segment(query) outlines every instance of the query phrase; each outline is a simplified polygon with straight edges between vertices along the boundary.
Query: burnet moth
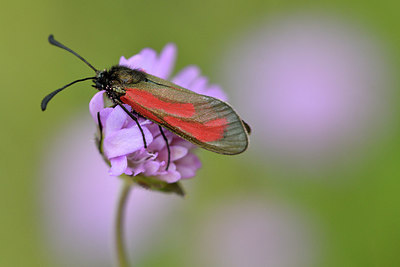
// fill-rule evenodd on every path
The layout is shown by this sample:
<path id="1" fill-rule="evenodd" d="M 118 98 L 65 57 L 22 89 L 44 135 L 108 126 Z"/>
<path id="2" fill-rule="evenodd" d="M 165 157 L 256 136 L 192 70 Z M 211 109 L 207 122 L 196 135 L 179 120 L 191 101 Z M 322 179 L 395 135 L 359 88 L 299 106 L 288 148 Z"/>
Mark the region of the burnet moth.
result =
<path id="1" fill-rule="evenodd" d="M 56 90 L 44 97 L 41 103 L 41 110 L 45 110 L 49 101 L 58 93 L 68 87 L 81 81 L 92 80 L 94 83 L 93 87 L 100 91 L 104 90 L 109 99 L 116 105 L 120 106 L 137 124 L 142 134 L 144 147 L 147 148 L 145 137 L 137 118 L 139 115 L 158 124 L 162 135 L 167 144 L 168 154 L 167 170 L 169 165 L 170 157 L 169 144 L 161 127 L 165 128 L 186 140 L 191 142 L 203 148 L 220 154 L 233 155 L 244 152 L 248 146 L 248 136 L 250 132 L 250 127 L 239 116 L 230 105 L 218 99 L 209 96 L 198 94 L 168 81 L 149 74 L 141 70 L 128 68 L 123 66 L 116 65 L 107 70 L 99 71 L 77 53 L 57 41 L 50 35 L 48 39 L 51 44 L 61 48 L 75 55 L 96 72 L 95 76 L 76 80 Z M 123 104 L 128 104 L 132 110 L 128 110 Z"/>

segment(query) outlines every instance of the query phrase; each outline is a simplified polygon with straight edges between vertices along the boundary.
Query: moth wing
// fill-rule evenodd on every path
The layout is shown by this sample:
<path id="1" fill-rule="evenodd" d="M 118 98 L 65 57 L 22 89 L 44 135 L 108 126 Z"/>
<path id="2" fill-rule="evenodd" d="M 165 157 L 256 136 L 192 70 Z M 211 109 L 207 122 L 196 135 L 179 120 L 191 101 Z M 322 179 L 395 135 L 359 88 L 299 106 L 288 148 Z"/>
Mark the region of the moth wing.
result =
<path id="1" fill-rule="evenodd" d="M 138 83 L 133 85 L 132 88 L 126 88 L 126 94 L 120 98 L 122 102 L 131 106 L 136 112 L 173 132 L 185 139 L 208 150 L 222 154 L 228 154 L 232 155 L 241 153 L 248 147 L 248 134 L 244 123 L 230 105 L 218 99 L 208 96 L 198 94 L 177 85 L 153 76 L 148 75 L 148 81 Z"/>

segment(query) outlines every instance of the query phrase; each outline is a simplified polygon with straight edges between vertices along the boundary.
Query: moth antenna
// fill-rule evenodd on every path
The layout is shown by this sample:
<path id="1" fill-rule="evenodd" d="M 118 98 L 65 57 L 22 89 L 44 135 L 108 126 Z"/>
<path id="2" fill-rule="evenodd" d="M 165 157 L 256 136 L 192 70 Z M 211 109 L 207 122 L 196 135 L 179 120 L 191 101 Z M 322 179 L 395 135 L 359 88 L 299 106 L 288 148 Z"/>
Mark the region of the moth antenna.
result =
<path id="1" fill-rule="evenodd" d="M 91 64 L 78 54 L 69 48 L 55 40 L 53 35 L 51 33 L 48 38 L 49 43 L 53 45 L 61 48 L 73 54 L 80 59 L 85 63 L 97 73 L 99 71 L 91 65 Z"/>
<path id="2" fill-rule="evenodd" d="M 97 78 L 95 77 L 86 77 L 88 78 L 79 79 L 72 82 L 56 90 L 49 94 L 45 97 L 43 99 L 41 103 L 41 108 L 43 112 L 46 108 L 49 101 L 57 94 L 61 91 L 70 86 L 76 83 L 92 79 L 92 80 Z"/>

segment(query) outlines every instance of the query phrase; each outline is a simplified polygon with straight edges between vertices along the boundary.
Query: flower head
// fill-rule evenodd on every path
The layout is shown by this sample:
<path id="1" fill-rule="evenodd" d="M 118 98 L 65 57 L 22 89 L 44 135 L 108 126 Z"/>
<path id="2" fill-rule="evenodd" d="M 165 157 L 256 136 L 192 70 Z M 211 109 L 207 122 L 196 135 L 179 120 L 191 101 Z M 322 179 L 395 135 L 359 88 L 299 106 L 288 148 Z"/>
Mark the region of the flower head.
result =
<path id="1" fill-rule="evenodd" d="M 90 112 L 96 123 L 100 122 L 102 138 L 100 145 L 100 149 L 105 159 L 110 163 L 111 167 L 109 171 L 110 175 L 117 176 L 124 174 L 135 176 L 139 175 L 147 177 L 153 177 L 167 183 L 174 183 L 182 179 L 191 178 L 201 166 L 201 162 L 193 152 L 195 145 L 164 129 L 165 134 L 170 148 L 170 164 L 167 171 L 168 154 L 167 145 L 161 133 L 158 125 L 144 118 L 139 117 L 138 121 L 142 129 L 148 148 L 144 148 L 143 136 L 136 122 L 132 120 L 121 107 L 106 107 L 104 99 L 104 91 L 99 91 L 92 99 L 89 105 Z M 176 53 L 176 47 L 172 44 L 167 44 L 159 56 L 154 50 L 147 48 L 128 59 L 121 57 L 119 64 L 134 69 L 140 69 L 147 73 L 164 79 L 168 79 L 173 69 Z M 188 66 L 170 80 L 176 84 L 198 93 L 211 96 L 225 100 L 226 96 L 218 85 L 208 85 L 207 78 L 200 76 L 200 70 L 195 66 Z M 129 110 L 132 109 L 127 105 L 123 105 Z"/>

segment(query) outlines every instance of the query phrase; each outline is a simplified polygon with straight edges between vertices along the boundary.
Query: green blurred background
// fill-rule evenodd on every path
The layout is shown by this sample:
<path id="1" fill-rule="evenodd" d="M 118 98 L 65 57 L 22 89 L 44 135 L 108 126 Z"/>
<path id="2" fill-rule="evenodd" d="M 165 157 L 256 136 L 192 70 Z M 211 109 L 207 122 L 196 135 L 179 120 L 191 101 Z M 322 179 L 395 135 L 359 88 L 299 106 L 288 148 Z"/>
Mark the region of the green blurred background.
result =
<path id="1" fill-rule="evenodd" d="M 40 197 L 42 193 L 41 182 L 46 151 L 59 132 L 69 130 L 64 128 L 66 123 L 87 113 L 87 105 L 95 91 L 87 84 L 79 84 L 57 97 L 44 114 L 38 107 L 43 96 L 66 83 L 93 74 L 89 68 L 69 54 L 49 45 L 46 38 L 51 32 L 59 40 L 78 52 L 99 69 L 118 63 L 120 55 L 130 56 L 148 46 L 160 51 L 167 42 L 176 42 L 178 49 L 177 70 L 189 64 L 197 64 L 211 81 L 225 85 L 219 77 L 221 55 L 231 43 L 269 17 L 285 15 L 298 10 L 316 10 L 352 19 L 379 39 L 391 59 L 392 70 L 396 78 L 399 64 L 400 31 L 400 3 L 395 1 L 267 1 L 133 1 L 39 1 L 4 2 L 1 11 L 2 39 L 0 43 L 2 87 L 1 121 L 0 200 L 0 266 L 69 266 L 68 261 L 52 255 L 49 244 L 43 238 L 43 215 Z M 197 261 L 198 237 L 194 232 L 218 204 L 251 196 L 266 202 L 271 197 L 307 219 L 305 224 L 312 232 L 309 257 L 313 258 L 308 265 L 324 266 L 400 266 L 400 168 L 398 127 L 396 122 L 385 139 L 369 149 L 357 168 L 331 171 L 316 175 L 330 177 L 328 179 L 316 177 L 309 179 L 302 174 L 295 178 L 287 178 L 291 174 L 271 171 L 262 154 L 252 151 L 233 158 L 201 152 L 203 167 L 198 176 L 187 183 L 188 198 L 177 201 L 186 202 L 177 215 L 179 223 L 170 224 L 165 230 L 174 233 L 163 237 L 152 250 L 135 257 L 135 251 L 130 251 L 138 266 L 193 266 Z M 391 116 L 399 118 L 397 88 L 392 88 L 394 105 Z M 246 108 L 236 99 L 233 103 L 240 112 Z M 64 158 L 65 169 L 71 168 L 68 158 Z M 278 263 L 269 266 L 298 266 Z M 281 252 L 289 258 L 291 253 Z M 257 125 L 252 126 L 257 132 Z M 81 137 L 88 141 L 88 136 Z"/>

